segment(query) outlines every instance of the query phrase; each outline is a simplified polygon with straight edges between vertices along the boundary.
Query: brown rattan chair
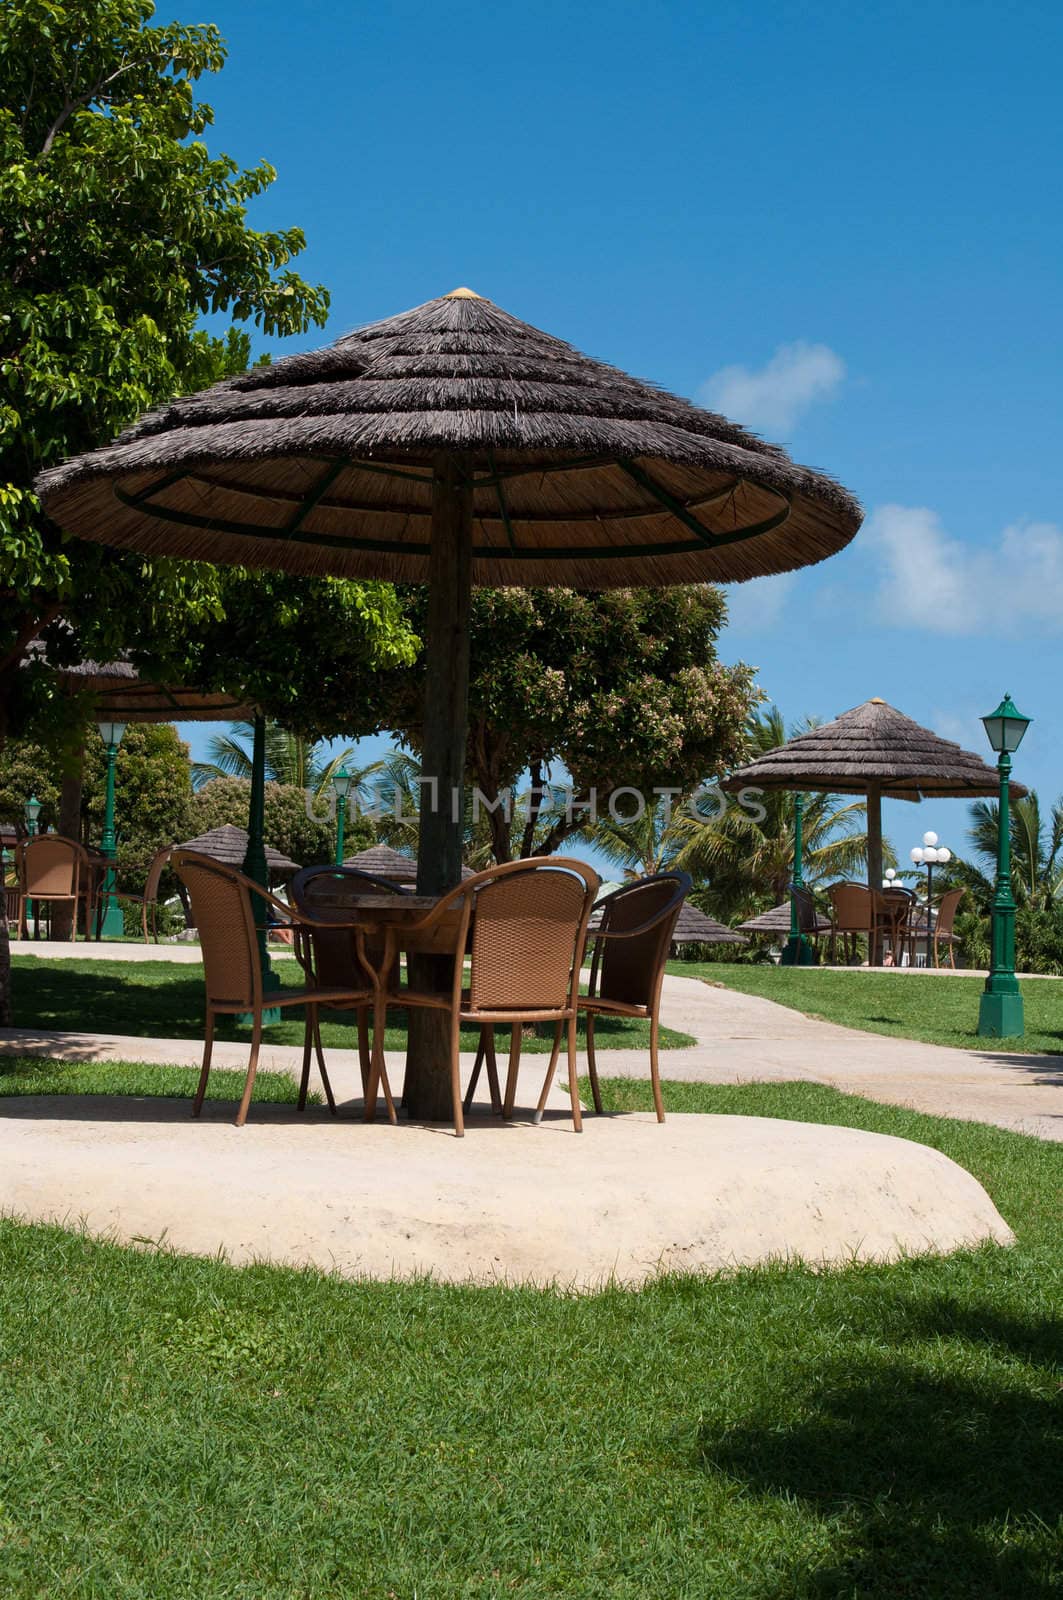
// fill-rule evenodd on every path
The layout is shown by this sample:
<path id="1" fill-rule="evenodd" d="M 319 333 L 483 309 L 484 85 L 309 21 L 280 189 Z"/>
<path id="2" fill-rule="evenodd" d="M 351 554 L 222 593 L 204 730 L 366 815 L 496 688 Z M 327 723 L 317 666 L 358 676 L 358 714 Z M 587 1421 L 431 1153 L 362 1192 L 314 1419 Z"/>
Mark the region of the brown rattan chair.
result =
<path id="1" fill-rule="evenodd" d="M 828 886 L 827 891 L 831 907 L 830 960 L 835 963 L 837 938 L 840 934 L 847 942 L 852 939 L 854 946 L 856 935 L 862 935 L 867 938 L 870 950 L 874 929 L 874 903 L 871 891 L 866 885 L 844 882 Z"/>
<path id="2" fill-rule="evenodd" d="M 879 946 L 888 945 L 891 964 L 900 968 L 902 955 L 911 943 L 915 902 L 914 892 L 897 884 L 890 888 L 873 891 L 873 899 L 876 933 L 876 941 Z"/>
<path id="3" fill-rule="evenodd" d="M 246 1081 L 235 1124 L 244 1125 L 251 1100 L 260 1050 L 264 1008 L 305 1005 L 304 1051 L 298 1104 L 301 1111 L 306 1103 L 312 1043 L 317 1036 L 318 1008 L 372 1003 L 373 988 L 367 975 L 359 987 L 348 981 L 336 989 L 319 984 L 314 971 L 312 941 L 308 940 L 302 958 L 310 983 L 301 989 L 264 992 L 253 905 L 254 895 L 290 918 L 291 910 L 244 874 L 200 853 L 175 849 L 171 865 L 188 892 L 200 938 L 206 983 L 206 1016 L 204 1058 L 192 1112 L 199 1116 L 209 1077 L 216 1014 L 251 1014 L 252 1038 Z M 320 1052 L 319 1065 L 329 1110 L 335 1115 L 336 1104 Z M 293 920 L 297 933 L 317 927 L 315 920 L 305 916 Z"/>
<path id="4" fill-rule="evenodd" d="M 318 923 L 312 935 L 316 965 L 317 981 L 327 987 L 342 987 L 360 967 L 358 953 L 353 944 L 350 930 L 359 897 L 368 894 L 406 895 L 406 890 L 393 879 L 386 879 L 351 867 L 318 865 L 300 869 L 288 887 L 289 900 L 296 913 L 309 915 Z M 368 1024 L 371 1006 L 359 1001 L 357 1008 L 359 1054 L 363 1092 L 368 1088 L 371 1055 Z M 384 955 L 382 939 L 367 939 L 362 948 L 378 981 L 388 982 L 388 976 L 381 971 Z M 322 1054 L 319 1027 L 315 1027 L 315 1047 L 320 1064 Z"/>
<path id="5" fill-rule="evenodd" d="M 444 896 L 425 917 L 398 930 L 385 929 L 385 969 L 397 973 L 395 959 L 400 938 L 408 948 L 422 945 L 453 958 L 453 976 L 450 992 L 428 992 L 393 982 L 379 989 L 374 1019 L 373 1065 L 366 1100 L 367 1120 L 375 1113 L 375 1086 L 383 1071 L 383 1044 L 387 1006 L 430 1007 L 449 1013 L 452 1104 L 456 1136 L 465 1133 L 459 1068 L 460 1024 L 478 1024 L 483 1030 L 493 1102 L 499 1097 L 494 1047 L 494 1027 L 510 1023 L 512 1034 L 503 1116 L 513 1114 L 524 1022 L 559 1023 L 535 1118 L 539 1121 L 556 1069 L 562 1034 L 567 1026 L 569 1087 L 575 1131 L 583 1129 L 576 1072 L 576 1031 L 579 978 L 589 918 L 600 880 L 592 868 L 571 858 L 545 857 L 508 863 L 475 875 Z M 463 988 L 464 961 L 471 926 L 469 988 Z"/>
<path id="6" fill-rule="evenodd" d="M 20 937 L 28 937 L 27 903 L 50 906 L 59 904 L 71 906 L 70 940 L 76 940 L 78 907 L 82 897 L 87 865 L 86 851 L 79 843 L 62 835 L 46 834 L 27 839 L 19 846 L 19 921 Z M 86 906 L 86 937 L 88 932 L 88 902 Z"/>
<path id="7" fill-rule="evenodd" d="M 956 938 L 953 931 L 956 914 L 965 892 L 962 887 L 948 890 L 943 894 L 939 902 L 934 929 L 934 965 L 939 967 L 939 944 L 945 942 L 948 948 L 948 965 L 955 969 L 955 952 Z"/>
<path id="8" fill-rule="evenodd" d="M 587 996 L 580 996 L 577 1009 L 586 1013 L 588 1066 L 595 1110 L 601 1114 L 602 1106 L 596 1067 L 594 1032 L 595 1018 L 601 1015 L 646 1018 L 650 1020 L 650 1065 L 652 1092 L 658 1122 L 665 1121 L 658 1065 L 659 1012 L 664 970 L 676 921 L 691 886 L 691 878 L 681 871 L 658 874 L 624 886 L 604 898 L 594 910 L 602 916 L 591 936 L 595 941 Z"/>

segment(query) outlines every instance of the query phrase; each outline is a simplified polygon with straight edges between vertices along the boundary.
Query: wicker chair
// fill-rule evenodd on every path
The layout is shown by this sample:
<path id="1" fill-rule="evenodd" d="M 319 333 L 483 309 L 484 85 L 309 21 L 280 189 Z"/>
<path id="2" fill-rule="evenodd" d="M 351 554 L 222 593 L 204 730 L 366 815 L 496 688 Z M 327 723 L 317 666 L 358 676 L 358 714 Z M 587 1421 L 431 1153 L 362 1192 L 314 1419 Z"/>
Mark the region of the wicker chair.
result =
<path id="1" fill-rule="evenodd" d="M 203 1065 L 193 1104 L 193 1116 L 200 1113 L 209 1077 L 216 1014 L 252 1014 L 252 1040 L 246 1080 L 235 1126 L 244 1125 L 252 1096 L 260 1049 L 265 1007 L 302 1005 L 306 1008 L 303 1061 L 298 1104 L 301 1111 L 306 1103 L 312 1043 L 317 1036 L 319 1006 L 370 1004 L 374 993 L 368 977 L 359 988 L 348 982 L 336 989 L 319 984 L 313 966 L 313 941 L 307 938 L 302 956 L 310 983 L 302 989 L 264 992 L 253 908 L 253 895 L 287 915 L 291 912 L 252 879 L 206 855 L 178 849 L 172 855 L 172 866 L 188 892 L 200 938 L 206 982 L 206 1021 Z M 320 1052 L 319 1065 L 330 1111 L 335 1114 L 336 1104 Z M 318 927 L 317 921 L 304 916 L 295 921 L 298 932 Z M 335 924 L 324 924 L 330 933 L 336 931 Z"/>
<path id="2" fill-rule="evenodd" d="M 595 1110 L 601 1114 L 602 1108 L 596 1065 L 594 1033 L 595 1017 L 602 1015 L 650 1019 L 650 1066 L 652 1091 L 658 1122 L 665 1121 L 658 1065 L 659 1009 L 665 966 L 676 921 L 691 886 L 691 877 L 679 871 L 651 876 L 618 889 L 598 903 L 601 921 L 591 936 L 595 941 L 587 996 L 580 996 L 577 1009 L 586 1013 L 588 1065 Z"/>
<path id="3" fill-rule="evenodd" d="M 353 947 L 350 929 L 358 899 L 365 894 L 405 895 L 406 891 L 396 882 L 348 867 L 319 865 L 302 869 L 292 880 L 288 889 L 289 901 L 298 914 L 309 915 L 318 924 L 313 934 L 317 981 L 329 987 L 343 987 L 359 967 L 358 951 Z M 363 1092 L 368 1088 L 371 1057 L 368 1024 L 371 1006 L 360 1001 L 357 1005 L 359 1054 Z M 384 955 L 382 939 L 366 939 L 363 950 L 378 981 L 387 982 L 389 977 L 381 971 Z M 315 1026 L 314 1041 L 319 1063 L 322 1057 L 319 1027 Z"/>
<path id="4" fill-rule="evenodd" d="M 79 843 L 62 835 L 46 834 L 27 839 L 19 846 L 19 923 L 20 937 L 28 937 L 27 903 L 52 905 L 57 904 L 69 905 L 72 909 L 70 935 L 72 943 L 76 938 L 78 905 L 83 900 L 87 868 L 87 853 Z M 90 912 L 90 902 L 84 899 L 87 937 Z"/>
<path id="5" fill-rule="evenodd" d="M 463 1021 L 483 1028 L 493 1102 L 499 1098 L 493 1031 L 498 1024 L 512 1025 L 508 1078 L 502 1109 L 507 1118 L 513 1111 L 524 1023 L 547 1021 L 559 1024 L 534 1120 L 540 1120 L 557 1065 L 562 1034 L 567 1025 L 569 1087 L 575 1131 L 583 1130 L 576 1072 L 576 1030 L 579 977 L 589 918 L 600 880 L 592 868 L 570 858 L 546 857 L 508 863 L 475 875 L 444 896 L 425 917 L 398 930 L 385 929 L 385 970 L 394 971 L 399 939 L 408 944 L 431 945 L 454 960 L 451 992 L 428 992 L 392 983 L 379 989 L 375 1011 L 372 1071 L 366 1098 L 366 1119 L 374 1115 L 376 1083 L 383 1075 L 383 1042 L 387 1006 L 428 1007 L 448 1012 L 453 1116 L 456 1136 L 464 1136 L 464 1122 L 459 1069 L 460 1028 Z M 470 985 L 463 989 L 464 957 L 471 923 Z"/>
<path id="6" fill-rule="evenodd" d="M 874 903 L 871 891 L 866 885 L 844 882 L 828 886 L 827 891 L 831 905 L 830 960 L 835 963 L 837 938 L 840 933 L 846 940 L 862 935 L 867 937 L 870 949 L 874 930 Z"/>

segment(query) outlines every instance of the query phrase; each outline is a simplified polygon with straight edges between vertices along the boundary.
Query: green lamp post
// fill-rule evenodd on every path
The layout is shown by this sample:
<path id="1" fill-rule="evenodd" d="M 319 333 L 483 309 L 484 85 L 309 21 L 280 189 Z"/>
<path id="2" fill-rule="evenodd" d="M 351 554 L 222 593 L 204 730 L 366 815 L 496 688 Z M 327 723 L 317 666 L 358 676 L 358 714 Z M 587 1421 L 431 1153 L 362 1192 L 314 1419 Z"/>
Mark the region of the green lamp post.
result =
<path id="1" fill-rule="evenodd" d="M 1021 1037 L 1025 1030 L 1023 1001 L 1015 973 L 1015 902 L 1011 886 L 1009 788 L 1012 754 L 1018 749 L 1031 719 L 1023 717 L 1006 693 L 997 709 L 982 719 L 991 746 L 998 754 L 998 771 L 1000 784 L 998 814 L 998 854 L 996 886 L 992 908 L 991 965 L 980 1003 L 978 1034 L 985 1037 L 1000 1038 Z"/>
<path id="2" fill-rule="evenodd" d="M 266 718 L 259 714 L 253 720 L 252 770 L 248 825 L 248 841 L 242 868 L 244 873 L 263 888 L 268 888 L 268 867 L 265 853 L 264 834 L 265 768 L 266 764 Z M 280 980 L 271 967 L 268 951 L 268 926 L 266 902 L 257 896 L 252 896 L 264 994 L 280 988 Z M 263 1024 L 280 1021 L 280 1007 L 270 1007 L 263 1010 Z M 249 1013 L 239 1015 L 239 1022 L 249 1023 L 254 1020 Z"/>
<path id="3" fill-rule="evenodd" d="M 127 724 L 115 721 L 103 721 L 97 725 L 106 750 L 105 805 L 101 852 L 107 861 L 102 889 L 102 916 L 100 924 L 101 937 L 122 939 L 124 931 L 124 921 L 116 893 L 115 775 L 118 750 Z"/>
<path id="4" fill-rule="evenodd" d="M 814 956 L 808 937 L 801 932 L 798 899 L 798 894 L 803 888 L 803 820 L 804 794 L 796 793 L 794 807 L 794 858 L 790 902 L 791 921 L 789 938 L 780 958 L 780 965 L 810 965 L 814 963 Z"/>
<path id="5" fill-rule="evenodd" d="M 43 805 L 32 795 L 26 802 L 24 808 L 24 816 L 28 835 L 32 838 L 36 836 L 38 828 L 38 818 Z M 26 900 L 26 922 L 27 932 L 31 921 L 35 923 L 35 936 L 39 938 L 39 926 L 35 921 L 35 911 L 32 900 Z"/>
<path id="6" fill-rule="evenodd" d="M 331 778 L 331 785 L 336 799 L 337 809 L 335 862 L 338 867 L 343 864 L 345 829 L 348 798 L 353 782 L 353 777 L 343 766 Z"/>

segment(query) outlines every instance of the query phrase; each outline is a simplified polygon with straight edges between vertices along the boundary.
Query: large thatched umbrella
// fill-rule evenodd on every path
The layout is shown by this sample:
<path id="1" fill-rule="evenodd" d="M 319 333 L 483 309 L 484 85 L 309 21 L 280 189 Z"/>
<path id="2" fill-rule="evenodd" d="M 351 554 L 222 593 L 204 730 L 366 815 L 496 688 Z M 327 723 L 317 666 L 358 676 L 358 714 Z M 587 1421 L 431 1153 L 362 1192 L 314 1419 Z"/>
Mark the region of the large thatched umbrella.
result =
<path id="1" fill-rule="evenodd" d="M 429 582 L 423 771 L 439 784 L 421 807 L 418 888 L 435 893 L 458 882 L 461 862 L 460 792 L 465 762 L 471 585 L 570 585 L 586 588 L 739 580 L 786 571 L 824 559 L 850 542 L 861 521 L 860 507 L 842 487 L 728 421 L 577 352 L 464 288 L 309 352 L 241 375 L 150 414 L 113 444 L 44 474 L 38 484 L 49 513 L 69 532 L 101 542 L 156 553 L 317 573 Z M 439 1073 L 431 1108 L 446 1111 L 448 1087 Z"/>
<path id="2" fill-rule="evenodd" d="M 916 723 L 877 697 L 793 739 L 730 775 L 720 787 L 733 792 L 748 788 L 767 790 L 816 791 L 865 795 L 867 804 L 868 882 L 874 888 L 882 883 L 881 801 L 884 797 L 915 802 L 928 797 L 972 797 L 998 794 L 999 775 L 978 756 Z M 1020 785 L 1011 785 L 1014 796 L 1027 792 Z"/>
<path id="3" fill-rule="evenodd" d="M 179 721 L 245 721 L 254 716 L 254 708 L 226 691 L 208 691 L 144 681 L 127 660 L 105 663 L 86 661 L 54 669 L 62 680 L 74 691 L 90 691 L 94 697 L 94 713 L 97 718 L 139 723 L 161 723 Z"/>

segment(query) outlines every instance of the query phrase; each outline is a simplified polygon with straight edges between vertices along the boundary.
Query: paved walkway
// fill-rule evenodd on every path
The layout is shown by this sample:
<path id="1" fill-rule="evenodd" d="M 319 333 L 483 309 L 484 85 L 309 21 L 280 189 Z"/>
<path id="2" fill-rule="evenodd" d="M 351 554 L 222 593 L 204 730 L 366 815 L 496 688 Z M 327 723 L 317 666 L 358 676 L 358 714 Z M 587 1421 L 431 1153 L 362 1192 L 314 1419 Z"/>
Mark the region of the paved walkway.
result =
<path id="1" fill-rule="evenodd" d="M 720 1083 L 802 1081 L 820 1082 L 873 1099 L 938 1115 L 984 1122 L 1055 1141 L 1063 1141 L 1063 1057 L 949 1048 L 862 1032 L 814 1019 L 770 1001 L 671 974 L 665 978 L 662 1019 L 670 1027 L 694 1036 L 697 1046 L 661 1052 L 662 1076 L 672 1079 Z M 197 1065 L 201 1048 L 196 1042 L 43 1030 L 0 1029 L 0 1051 L 45 1055 L 72 1060 L 127 1059 Z M 361 1092 L 356 1051 L 329 1050 L 327 1060 L 338 1097 L 353 1101 Z M 645 1050 L 602 1050 L 599 1064 L 604 1075 L 645 1078 L 648 1070 Z M 265 1068 L 294 1071 L 302 1060 L 300 1048 L 265 1044 L 260 1064 Z M 213 1060 L 219 1066 L 243 1067 L 247 1058 L 246 1044 L 218 1043 Z M 527 1055 L 521 1081 L 529 1085 L 546 1066 L 546 1056 Z M 388 1054 L 389 1075 L 396 1090 L 402 1084 L 403 1056 Z M 464 1071 L 471 1068 L 472 1056 L 463 1059 Z"/>

